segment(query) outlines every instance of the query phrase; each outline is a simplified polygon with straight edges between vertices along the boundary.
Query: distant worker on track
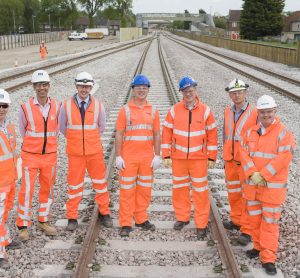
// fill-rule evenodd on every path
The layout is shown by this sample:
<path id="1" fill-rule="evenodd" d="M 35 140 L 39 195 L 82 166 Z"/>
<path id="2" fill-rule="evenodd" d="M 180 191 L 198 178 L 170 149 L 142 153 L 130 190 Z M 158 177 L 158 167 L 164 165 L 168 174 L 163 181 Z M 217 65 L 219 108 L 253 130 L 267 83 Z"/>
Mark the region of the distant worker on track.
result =
<path id="1" fill-rule="evenodd" d="M 16 222 L 19 232 L 19 240 L 24 241 L 29 240 L 28 228 L 31 224 L 31 210 L 35 184 L 37 176 L 39 177 L 39 203 L 37 228 L 43 231 L 46 235 L 53 236 L 57 233 L 56 229 L 49 224 L 50 216 L 50 212 L 54 197 L 53 190 L 56 177 L 57 155 L 58 141 L 57 143 L 58 127 L 58 116 L 60 104 L 48 96 L 50 87 L 50 79 L 48 73 L 43 70 L 37 70 L 32 75 L 31 81 L 36 95 L 30 98 L 27 102 L 22 104 L 19 114 L 19 129 L 23 141 L 21 153 L 22 163 L 22 181 L 18 196 L 18 212 Z"/>
<path id="2" fill-rule="evenodd" d="M 248 129 L 257 124 L 257 111 L 255 107 L 246 100 L 249 85 L 241 80 L 236 78 L 230 82 L 226 90 L 233 104 L 225 109 L 224 115 L 223 138 L 223 158 L 225 166 L 225 177 L 229 203 L 230 205 L 230 216 L 231 220 L 225 220 L 223 224 L 226 229 L 231 230 L 236 229 L 241 231 L 241 233 L 237 240 L 238 240 L 239 244 L 244 246 L 248 244 L 251 240 L 249 228 L 249 224 L 247 220 L 246 203 L 242 191 L 244 180 L 243 171 L 241 165 L 239 151 L 241 135 L 242 137 Z"/>
<path id="3" fill-rule="evenodd" d="M 95 199 L 99 212 L 99 218 L 102 224 L 107 228 L 111 228 L 113 224 L 110 214 L 109 204 L 110 200 L 107 188 L 106 173 L 106 168 L 103 156 L 103 149 L 101 141 L 101 135 L 104 131 L 105 127 L 105 112 L 103 104 L 96 98 L 91 95 L 91 91 L 94 85 L 93 77 L 88 72 L 81 72 L 76 76 L 75 83 L 77 92 L 69 99 L 65 101 L 60 113 L 60 132 L 66 136 L 66 150 L 68 157 L 68 199 L 66 205 L 66 215 L 68 220 L 68 224 L 66 230 L 73 231 L 78 227 L 78 207 L 83 196 L 85 172 L 87 171 L 91 179 L 93 187 L 96 193 Z"/>
<path id="4" fill-rule="evenodd" d="M 194 219 L 197 230 L 197 238 L 201 239 L 206 236 L 210 208 L 210 204 L 208 182 L 208 168 L 213 168 L 217 157 L 217 128 L 213 114 L 208 106 L 201 102 L 197 94 L 197 82 L 189 76 L 184 76 L 179 83 L 179 90 L 183 96 L 183 100 L 170 108 L 163 125 L 162 138 L 162 153 L 165 167 L 168 168 L 172 162 L 173 187 L 172 194 L 172 201 L 177 221 L 174 225 L 174 230 L 181 230 L 185 225 L 189 224 L 191 212 L 190 183 L 192 185 L 192 196 L 194 207 Z"/>
<path id="5" fill-rule="evenodd" d="M 0 269 L 9 265 L 6 259 L 6 249 L 16 249 L 21 247 L 21 243 L 11 238 L 8 226 L 6 224 L 9 212 L 13 208 L 16 186 L 17 174 L 16 163 L 17 165 L 16 146 L 16 137 L 15 126 L 7 120 L 7 115 L 11 101 L 8 93 L 4 90 L 0 88 Z"/>
<path id="6" fill-rule="evenodd" d="M 147 97 L 149 92 L 150 82 L 148 78 L 144 75 L 138 74 L 131 83 L 133 96 L 129 103 L 122 107 L 117 118 L 115 147 L 116 151 L 116 166 L 119 170 L 120 196 L 119 223 L 121 227 L 120 236 L 124 237 L 128 236 L 132 229 L 132 221 L 134 217 L 135 225 L 145 230 L 154 231 L 156 227 L 148 219 L 147 210 L 150 204 L 153 178 L 153 171 L 159 168 L 161 163 L 160 150 L 160 120 L 158 110 L 147 101 Z"/>
<path id="7" fill-rule="evenodd" d="M 46 57 L 48 53 L 48 51 L 46 45 L 44 41 L 42 41 L 39 47 L 39 49 L 41 57 L 42 60 L 46 59 Z"/>
<path id="8" fill-rule="evenodd" d="M 240 157 L 244 174 L 246 178 L 244 186 L 244 196 L 247 201 L 247 207 L 249 223 L 251 228 L 251 234 L 253 242 L 253 249 L 246 252 L 248 258 L 255 258 L 259 256 L 263 267 L 267 274 L 274 275 L 277 273 L 275 265 L 276 255 L 278 248 L 279 228 L 278 224 L 281 216 L 281 205 L 286 201 L 287 185 L 289 169 L 295 147 L 295 141 L 293 135 L 281 122 L 279 118 L 275 116 L 277 111 L 277 106 L 274 99 L 267 95 L 263 95 L 258 99 L 256 107 L 258 111 L 258 124 L 250 128 L 242 138 L 240 150 Z"/>

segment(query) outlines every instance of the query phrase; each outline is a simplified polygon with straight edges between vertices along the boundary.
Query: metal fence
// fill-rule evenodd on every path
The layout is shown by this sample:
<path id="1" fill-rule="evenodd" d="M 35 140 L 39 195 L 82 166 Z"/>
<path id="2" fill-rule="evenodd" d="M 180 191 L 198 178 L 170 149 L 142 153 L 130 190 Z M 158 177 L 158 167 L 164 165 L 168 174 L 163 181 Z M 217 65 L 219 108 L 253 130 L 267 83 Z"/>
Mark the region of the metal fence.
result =
<path id="1" fill-rule="evenodd" d="M 203 35 L 178 31 L 174 31 L 173 33 L 180 36 L 191 39 L 199 41 L 205 43 L 235 51 L 240 52 L 261 58 L 274 62 L 280 63 L 292 66 L 300 67 L 300 42 L 298 42 L 298 48 L 287 48 L 278 46 L 274 46 L 258 44 L 253 42 L 245 42 L 241 40 L 234 40 L 223 38 Z"/>
<path id="2" fill-rule="evenodd" d="M 61 40 L 67 37 L 69 33 L 68 31 L 64 31 L 62 32 L 54 32 L 44 33 L 26 34 L 6 35 L 0 36 L 0 51 L 15 48 L 23 47 L 31 45 L 38 45 L 43 41 L 48 42 Z"/>

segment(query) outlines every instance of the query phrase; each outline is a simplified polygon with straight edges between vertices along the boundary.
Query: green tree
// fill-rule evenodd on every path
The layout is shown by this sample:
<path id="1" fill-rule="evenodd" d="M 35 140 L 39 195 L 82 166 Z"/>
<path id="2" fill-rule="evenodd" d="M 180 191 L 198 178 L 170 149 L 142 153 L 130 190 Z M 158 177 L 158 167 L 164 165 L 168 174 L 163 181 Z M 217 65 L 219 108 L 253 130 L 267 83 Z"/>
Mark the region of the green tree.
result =
<path id="1" fill-rule="evenodd" d="M 217 28 L 226 29 L 226 18 L 224 17 L 217 17 L 219 18 L 214 18 L 214 21 L 215 25 Z"/>
<path id="2" fill-rule="evenodd" d="M 204 14 L 206 14 L 206 11 L 202 9 L 199 9 L 199 15 Z"/>
<path id="3" fill-rule="evenodd" d="M 174 28 L 172 29 L 184 29 L 184 21 L 173 21 L 172 27 Z"/>
<path id="4" fill-rule="evenodd" d="M 25 8 L 24 7 L 23 23 L 24 29 L 29 33 L 33 33 L 33 31 L 38 32 L 39 30 L 39 19 L 38 17 L 40 9 L 40 4 L 39 0 L 22 0 Z"/>
<path id="5" fill-rule="evenodd" d="M 282 12 L 285 5 L 285 0 L 243 0 L 243 9 L 241 15 L 241 35 L 246 39 L 255 40 L 260 37 L 267 36 L 277 35 L 281 33 L 283 25 Z"/>
<path id="6" fill-rule="evenodd" d="M 22 24 L 21 20 L 24 10 L 24 6 L 22 2 L 22 0 L 0 0 L 0 33 L 7 34 L 15 32 L 17 32 L 18 26 Z M 15 28 L 16 30 L 13 29 Z"/>
<path id="7" fill-rule="evenodd" d="M 94 17 L 97 12 L 103 7 L 106 2 L 109 2 L 106 0 L 78 0 L 78 3 L 80 3 L 87 13 L 89 18 L 89 27 L 93 27 L 95 26 L 94 21 Z"/>

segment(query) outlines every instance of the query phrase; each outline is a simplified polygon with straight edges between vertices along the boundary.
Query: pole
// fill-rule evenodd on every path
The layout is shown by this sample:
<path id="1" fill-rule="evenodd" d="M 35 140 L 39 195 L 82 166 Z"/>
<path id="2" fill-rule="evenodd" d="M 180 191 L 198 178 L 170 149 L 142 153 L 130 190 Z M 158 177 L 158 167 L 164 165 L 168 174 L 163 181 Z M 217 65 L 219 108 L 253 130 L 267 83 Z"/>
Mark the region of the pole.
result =
<path id="1" fill-rule="evenodd" d="M 15 17 L 15 12 L 13 9 L 13 16 L 14 30 L 14 34 L 16 34 L 16 30 Z"/>
<path id="2" fill-rule="evenodd" d="M 32 15 L 33 28 L 33 32 L 35 35 L 35 30 L 34 17 L 36 16 Z"/>
<path id="3" fill-rule="evenodd" d="M 51 25 L 50 14 L 48 15 L 49 19 L 49 29 L 51 33 Z"/>
<path id="4" fill-rule="evenodd" d="M 61 30 L 60 25 L 60 16 L 59 19 L 59 32 Z"/>

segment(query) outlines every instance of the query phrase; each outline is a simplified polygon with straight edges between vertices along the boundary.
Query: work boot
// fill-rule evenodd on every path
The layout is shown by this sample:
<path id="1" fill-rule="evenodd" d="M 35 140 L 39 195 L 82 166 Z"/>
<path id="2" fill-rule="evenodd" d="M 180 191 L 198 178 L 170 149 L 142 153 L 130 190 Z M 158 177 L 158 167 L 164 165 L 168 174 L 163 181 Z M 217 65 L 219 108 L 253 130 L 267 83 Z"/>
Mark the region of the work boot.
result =
<path id="1" fill-rule="evenodd" d="M 203 239 L 206 235 L 207 233 L 207 229 L 205 228 L 197 228 L 197 239 L 199 240 Z"/>
<path id="2" fill-rule="evenodd" d="M 138 227 L 142 228 L 144 230 L 149 231 L 147 230 L 154 231 L 155 231 L 156 228 L 154 224 L 150 223 L 148 220 L 140 224 L 137 224 L 136 222 L 135 226 Z"/>
<path id="3" fill-rule="evenodd" d="M 29 240 L 29 236 L 28 229 L 26 228 L 22 228 L 24 229 L 19 229 L 18 232 L 18 237 L 21 242 L 25 242 L 25 241 Z"/>
<path id="4" fill-rule="evenodd" d="M 262 264 L 262 266 L 265 270 L 267 274 L 272 275 L 276 275 L 277 273 L 277 271 L 274 263 L 266 263 Z"/>
<path id="5" fill-rule="evenodd" d="M 113 222 L 109 214 L 105 215 L 101 215 L 100 212 L 98 215 L 100 222 L 104 227 L 108 228 L 112 228 L 113 226 Z"/>
<path id="6" fill-rule="evenodd" d="M 186 221 L 176 221 L 173 228 L 175 229 L 173 230 L 182 230 L 182 229 L 184 226 L 189 224 L 189 221 L 184 222 Z"/>
<path id="7" fill-rule="evenodd" d="M 77 219 L 68 219 L 68 224 L 66 228 L 67 231 L 72 231 L 76 230 L 78 226 L 78 222 Z"/>
<path id="8" fill-rule="evenodd" d="M 37 224 L 37 228 L 44 232 L 46 234 L 44 235 L 51 236 L 56 236 L 57 234 L 57 230 L 52 226 L 51 226 L 49 222 L 38 222 Z"/>
<path id="9" fill-rule="evenodd" d="M 121 237 L 128 237 L 130 233 L 132 230 L 133 229 L 129 226 L 125 226 L 121 227 L 120 233 L 119 233 Z"/>
<path id="10" fill-rule="evenodd" d="M 246 252 L 246 256 L 251 259 L 254 258 L 260 257 L 259 256 L 260 251 L 256 249 L 252 248 L 254 249 L 248 250 Z"/>
<path id="11" fill-rule="evenodd" d="M 0 258 L 0 268 L 3 269 L 8 269 L 9 267 L 8 260 L 4 258 Z"/>
<path id="12" fill-rule="evenodd" d="M 245 246 L 249 243 L 251 242 L 251 236 L 247 234 L 243 233 L 241 233 L 237 239 L 238 243 L 243 246 Z"/>
<path id="13" fill-rule="evenodd" d="M 223 220 L 223 225 L 225 229 L 230 230 L 234 230 L 232 229 L 239 230 L 240 230 L 240 226 L 239 226 L 235 224 L 231 221 L 225 220 L 224 222 Z"/>
<path id="14" fill-rule="evenodd" d="M 7 250 L 11 250 L 20 249 L 22 245 L 22 243 L 18 240 L 12 240 L 12 242 L 4 248 Z"/>

